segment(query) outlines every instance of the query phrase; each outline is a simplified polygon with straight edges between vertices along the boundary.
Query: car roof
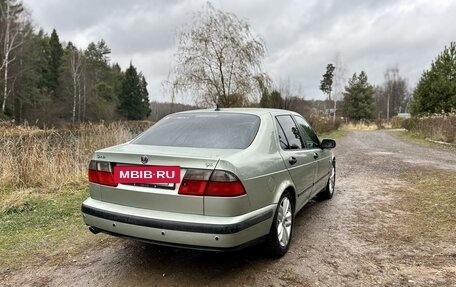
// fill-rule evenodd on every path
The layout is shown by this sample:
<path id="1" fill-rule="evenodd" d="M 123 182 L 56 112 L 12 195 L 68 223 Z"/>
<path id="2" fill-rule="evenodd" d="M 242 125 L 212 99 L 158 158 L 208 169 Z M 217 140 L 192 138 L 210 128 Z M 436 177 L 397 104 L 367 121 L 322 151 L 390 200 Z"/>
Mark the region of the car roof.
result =
<path id="1" fill-rule="evenodd" d="M 185 111 L 176 113 L 177 114 L 199 113 L 211 113 L 215 112 L 226 113 L 233 113 L 250 114 L 259 116 L 270 113 L 275 114 L 288 113 L 297 114 L 297 113 L 290 111 L 281 109 L 261 108 L 219 108 L 219 111 L 213 108 L 211 109 L 202 109 Z"/>

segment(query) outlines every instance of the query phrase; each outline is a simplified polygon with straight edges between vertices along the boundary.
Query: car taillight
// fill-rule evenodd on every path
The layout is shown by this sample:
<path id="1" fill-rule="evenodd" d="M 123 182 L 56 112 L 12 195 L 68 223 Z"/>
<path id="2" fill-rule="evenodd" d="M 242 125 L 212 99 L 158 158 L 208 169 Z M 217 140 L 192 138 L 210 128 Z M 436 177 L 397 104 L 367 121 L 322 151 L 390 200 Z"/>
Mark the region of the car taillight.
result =
<path id="1" fill-rule="evenodd" d="M 88 176 L 89 182 L 105 185 L 110 186 L 117 186 L 118 184 L 114 182 L 114 178 L 110 162 L 104 162 L 91 160 L 89 164 L 88 172 Z"/>
<path id="2" fill-rule="evenodd" d="M 184 177 L 180 185 L 178 193 L 184 195 L 204 195 L 208 181 L 211 175 L 212 171 L 208 170 L 188 169 L 186 172 Z"/>
<path id="3" fill-rule="evenodd" d="M 246 194 L 244 187 L 238 178 L 233 174 L 227 171 L 217 170 L 214 171 L 206 170 L 188 169 L 181 183 L 178 193 L 182 195 L 210 196 L 227 197 L 234 197 Z"/>
<path id="4" fill-rule="evenodd" d="M 210 180 L 206 189 L 205 195 L 212 196 L 217 196 L 230 197 L 239 196 L 245 194 L 245 190 L 242 184 L 236 176 L 229 172 L 219 170 L 215 170 L 212 174 Z"/>

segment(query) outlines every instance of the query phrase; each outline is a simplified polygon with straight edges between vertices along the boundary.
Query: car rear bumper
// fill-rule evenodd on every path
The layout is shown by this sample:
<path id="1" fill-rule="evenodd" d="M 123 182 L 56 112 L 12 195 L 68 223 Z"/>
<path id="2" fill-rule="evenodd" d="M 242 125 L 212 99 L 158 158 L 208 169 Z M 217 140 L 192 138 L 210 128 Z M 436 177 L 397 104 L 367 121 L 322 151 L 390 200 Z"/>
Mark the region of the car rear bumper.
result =
<path id="1" fill-rule="evenodd" d="M 103 232 L 158 244 L 178 246 L 190 248 L 223 250 L 236 248 L 268 234 L 270 229 L 274 212 L 276 205 L 271 205 L 243 215 L 231 217 L 209 216 L 190 214 L 184 214 L 151 210 L 124 206 L 105 202 L 89 198 L 82 204 L 81 208 L 85 223 Z"/>

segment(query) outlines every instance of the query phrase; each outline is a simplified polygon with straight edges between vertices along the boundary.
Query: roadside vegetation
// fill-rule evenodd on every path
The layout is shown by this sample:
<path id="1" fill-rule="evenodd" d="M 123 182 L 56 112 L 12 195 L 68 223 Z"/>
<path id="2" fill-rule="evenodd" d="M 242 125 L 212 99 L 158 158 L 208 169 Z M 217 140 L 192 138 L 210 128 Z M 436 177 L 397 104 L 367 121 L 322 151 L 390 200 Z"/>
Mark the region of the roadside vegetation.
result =
<path id="1" fill-rule="evenodd" d="M 20 268 L 24 266 L 46 262 L 57 265 L 60 261 L 79 253 L 83 247 L 82 243 L 89 235 L 83 223 L 80 211 L 81 202 L 88 196 L 88 189 L 82 184 L 65 185 L 57 191 L 49 192 L 33 189 L 21 189 L 7 195 L 1 194 L 0 215 L 0 274 L 7 268 Z"/>
<path id="2" fill-rule="evenodd" d="M 403 224 L 404 232 L 398 232 L 406 235 L 408 239 L 424 243 L 430 240 L 434 242 L 449 241 L 447 240 L 455 241 L 454 232 L 456 228 L 456 194 L 454 191 L 454 171 L 449 171 L 433 169 L 420 169 L 401 174 L 401 178 L 406 181 L 408 185 L 399 189 L 398 195 L 400 208 L 405 212 Z"/>
<path id="3" fill-rule="evenodd" d="M 88 196 L 87 181 L 87 163 L 96 149 L 125 142 L 152 124 L 151 122 L 118 122 L 109 124 L 85 124 L 73 129 L 40 129 L 35 127 L 6 125 L 0 126 L 0 159 L 2 163 L 0 167 L 0 273 L 4 266 L 13 267 L 43 260 L 58 260 L 78 252 L 77 248 L 88 234 L 82 221 L 80 210 L 81 203 Z"/>
<path id="4" fill-rule="evenodd" d="M 412 143 L 424 146 L 438 149 L 443 150 L 456 152 L 456 144 L 454 144 L 438 141 L 431 140 L 428 138 L 418 133 L 414 133 L 410 131 L 404 130 L 398 130 L 400 131 L 395 131 L 395 135 L 396 135 Z"/>
<path id="5" fill-rule="evenodd" d="M 323 139 L 334 139 L 336 140 L 341 138 L 347 135 L 348 134 L 348 130 L 342 127 L 343 128 L 336 129 L 328 132 L 318 133 L 318 136 L 320 140 Z"/>
<path id="6" fill-rule="evenodd" d="M 409 170 L 398 175 L 401 183 L 392 188 L 389 194 L 394 200 L 388 203 L 380 203 L 376 208 L 377 215 L 370 218 L 366 217 L 366 223 L 372 224 L 380 218 L 385 217 L 394 217 L 395 220 L 384 227 L 370 234 L 370 241 L 374 242 L 381 241 L 386 244 L 399 240 L 404 248 L 412 247 L 417 248 L 433 244 L 437 244 L 456 243 L 456 239 L 454 236 L 454 231 L 456 227 L 456 195 L 453 191 L 454 179 L 454 171 L 429 168 L 418 168 Z"/>
<path id="7" fill-rule="evenodd" d="M 68 184 L 82 183 L 85 179 L 87 164 L 93 152 L 97 149 L 127 141 L 145 127 L 150 126 L 151 122 L 143 122 L 135 127 L 121 122 L 117 122 L 109 124 L 85 124 L 73 129 L 40 129 L 35 127 L 19 126 L 0 126 L 0 156 L 2 163 L 0 167 L 0 185 L 1 195 L 18 188 L 27 188 L 42 189 L 48 192 L 59 189 Z"/>
<path id="8" fill-rule="evenodd" d="M 394 118 L 392 122 L 393 126 L 399 128 L 404 128 L 410 132 L 418 137 L 426 138 L 431 140 L 444 142 L 452 144 L 456 144 L 456 113 L 448 113 L 450 114 L 445 114 L 419 117 L 415 118 L 406 119 Z"/>

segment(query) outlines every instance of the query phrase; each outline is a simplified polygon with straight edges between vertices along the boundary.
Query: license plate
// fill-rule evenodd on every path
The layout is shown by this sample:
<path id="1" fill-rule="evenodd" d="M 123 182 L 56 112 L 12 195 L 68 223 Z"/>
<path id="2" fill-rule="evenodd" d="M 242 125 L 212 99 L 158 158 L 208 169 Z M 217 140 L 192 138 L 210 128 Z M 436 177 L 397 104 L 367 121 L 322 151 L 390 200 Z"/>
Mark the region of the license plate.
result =
<path id="1" fill-rule="evenodd" d="M 130 166 L 114 166 L 114 183 L 131 184 L 149 184 L 158 185 L 169 188 L 174 188 L 175 184 L 180 182 L 180 166 L 143 166 L 134 165 Z"/>

